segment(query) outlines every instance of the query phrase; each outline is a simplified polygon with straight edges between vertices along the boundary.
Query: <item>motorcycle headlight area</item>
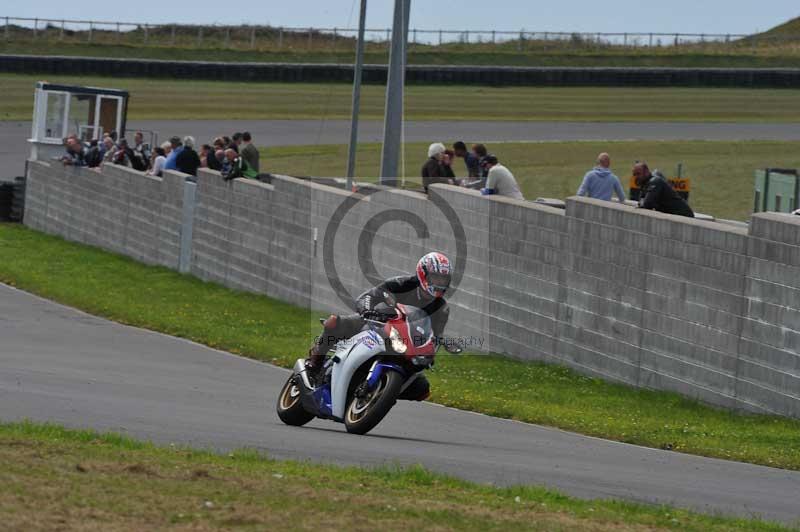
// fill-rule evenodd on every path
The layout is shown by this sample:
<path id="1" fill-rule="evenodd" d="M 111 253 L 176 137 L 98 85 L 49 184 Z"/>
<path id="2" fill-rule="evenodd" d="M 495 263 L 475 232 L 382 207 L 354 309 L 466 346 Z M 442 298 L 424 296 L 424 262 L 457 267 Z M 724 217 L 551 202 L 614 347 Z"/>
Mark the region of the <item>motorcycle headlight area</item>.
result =
<path id="1" fill-rule="evenodd" d="M 388 341 L 392 350 L 397 353 L 402 354 L 407 351 L 407 346 L 403 339 L 395 327 L 391 327 L 389 335 Z"/>

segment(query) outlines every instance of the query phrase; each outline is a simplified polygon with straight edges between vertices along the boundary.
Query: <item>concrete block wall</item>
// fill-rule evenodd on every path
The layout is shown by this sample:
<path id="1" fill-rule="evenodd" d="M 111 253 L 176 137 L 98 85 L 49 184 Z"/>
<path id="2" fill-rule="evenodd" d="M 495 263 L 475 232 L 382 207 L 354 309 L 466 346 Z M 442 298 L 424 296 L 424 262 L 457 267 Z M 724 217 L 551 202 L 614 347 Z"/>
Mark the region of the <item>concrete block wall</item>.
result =
<path id="1" fill-rule="evenodd" d="M 584 373 L 639 387 L 674 391 L 723 407 L 800 417 L 800 218 L 768 213 L 754 215 L 748 228 L 682 218 L 584 198 L 568 198 L 566 211 L 508 198 L 484 197 L 474 191 L 434 184 L 435 201 L 417 193 L 376 186 L 355 197 L 344 190 L 278 175 L 268 184 L 248 180 L 222 181 L 217 172 L 199 171 L 193 205 L 183 203 L 184 176 L 169 171 L 163 179 L 152 179 L 125 168 L 107 168 L 101 173 L 32 162 L 30 172 L 25 223 L 35 228 L 174 268 L 183 250 L 193 275 L 237 289 L 265 294 L 317 312 L 350 312 L 342 298 L 355 297 L 371 284 L 370 274 L 379 278 L 411 272 L 419 255 L 437 248 L 457 262 L 459 246 L 466 250 L 462 280 L 450 298 L 451 314 L 447 334 L 482 341 L 469 346 L 525 359 L 565 364 Z M 181 250 L 181 237 L 188 216 L 194 229 Z M 344 295 L 329 282 L 335 268 Z M 338 216 L 339 227 L 333 238 L 332 220 Z M 332 239 L 331 253 L 325 253 L 326 236 Z M 415 220 L 424 227 L 418 234 Z"/>

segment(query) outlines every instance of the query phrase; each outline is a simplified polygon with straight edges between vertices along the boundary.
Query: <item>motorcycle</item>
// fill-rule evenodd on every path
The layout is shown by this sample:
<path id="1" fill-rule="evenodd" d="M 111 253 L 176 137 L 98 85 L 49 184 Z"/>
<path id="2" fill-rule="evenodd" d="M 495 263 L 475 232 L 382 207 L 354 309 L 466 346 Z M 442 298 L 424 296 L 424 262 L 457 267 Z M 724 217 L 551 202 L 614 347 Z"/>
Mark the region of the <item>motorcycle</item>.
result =
<path id="1" fill-rule="evenodd" d="M 426 382 L 417 380 L 423 371 L 432 367 L 437 347 L 429 315 L 421 309 L 400 304 L 387 305 L 381 304 L 376 307 L 377 319 L 368 319 L 360 333 L 337 344 L 333 356 L 327 359 L 317 385 L 308 376 L 304 359 L 298 359 L 289 378 L 281 390 L 277 405 L 277 415 L 286 425 L 301 426 L 316 418 L 327 419 L 343 423 L 350 434 L 365 434 L 375 427 L 388 413 L 398 400 L 420 394 L 415 389 Z"/>

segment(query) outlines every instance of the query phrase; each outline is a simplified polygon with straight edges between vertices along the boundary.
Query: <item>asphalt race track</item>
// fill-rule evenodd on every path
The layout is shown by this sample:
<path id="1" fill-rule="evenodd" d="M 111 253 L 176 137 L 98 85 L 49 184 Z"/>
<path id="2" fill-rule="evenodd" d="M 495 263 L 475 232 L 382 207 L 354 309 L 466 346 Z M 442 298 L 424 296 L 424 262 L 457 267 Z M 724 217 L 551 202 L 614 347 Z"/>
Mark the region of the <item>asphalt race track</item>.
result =
<path id="1" fill-rule="evenodd" d="M 580 497 L 603 498 L 611 497 L 672 504 L 701 510 L 749 516 L 755 515 L 788 522 L 799 519 L 800 473 L 661 451 L 585 437 L 556 430 L 463 412 L 430 404 L 400 403 L 376 430 L 368 436 L 349 436 L 341 425 L 317 420 L 302 428 L 283 426 L 274 412 L 274 403 L 287 371 L 163 335 L 112 323 L 0 285 L 0 420 L 28 419 L 121 432 L 160 443 L 176 443 L 224 451 L 244 447 L 263 449 L 275 457 L 348 464 L 422 464 L 431 469 L 481 482 L 547 485 Z"/>
<path id="2" fill-rule="evenodd" d="M 450 142 L 455 140 L 495 142 L 512 141 L 635 140 L 800 140 L 800 128 L 798 124 L 786 123 L 642 123 L 542 122 L 428 121 L 407 121 L 405 125 L 405 137 L 408 142 L 440 140 Z M 161 142 L 173 135 L 194 135 L 199 143 L 206 143 L 221 134 L 231 134 L 236 131 L 251 131 L 258 146 L 271 146 L 317 144 L 346 144 L 349 139 L 349 121 L 343 120 L 161 120 L 157 121 L 130 121 L 127 128 L 131 132 L 139 129 L 157 132 Z M 30 121 L 0 121 L 0 181 L 23 174 L 25 159 L 30 150 L 26 140 L 30 135 Z M 359 142 L 380 142 L 382 138 L 382 121 L 361 121 L 359 127 Z"/>

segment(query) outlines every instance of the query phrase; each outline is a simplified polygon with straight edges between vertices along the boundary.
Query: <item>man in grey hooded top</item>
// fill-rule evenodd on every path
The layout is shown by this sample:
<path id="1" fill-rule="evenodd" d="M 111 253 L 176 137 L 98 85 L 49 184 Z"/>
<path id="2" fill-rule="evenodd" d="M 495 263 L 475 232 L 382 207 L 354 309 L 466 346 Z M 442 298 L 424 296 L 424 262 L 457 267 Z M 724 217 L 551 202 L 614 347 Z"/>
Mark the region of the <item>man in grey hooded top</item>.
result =
<path id="1" fill-rule="evenodd" d="M 596 162 L 597 166 L 586 174 L 577 192 L 577 196 L 586 196 L 597 199 L 608 201 L 612 200 L 612 194 L 615 192 L 621 203 L 625 201 L 625 195 L 618 177 L 611 172 L 609 168 L 611 163 L 610 156 L 606 153 L 601 153 L 597 158 Z"/>

